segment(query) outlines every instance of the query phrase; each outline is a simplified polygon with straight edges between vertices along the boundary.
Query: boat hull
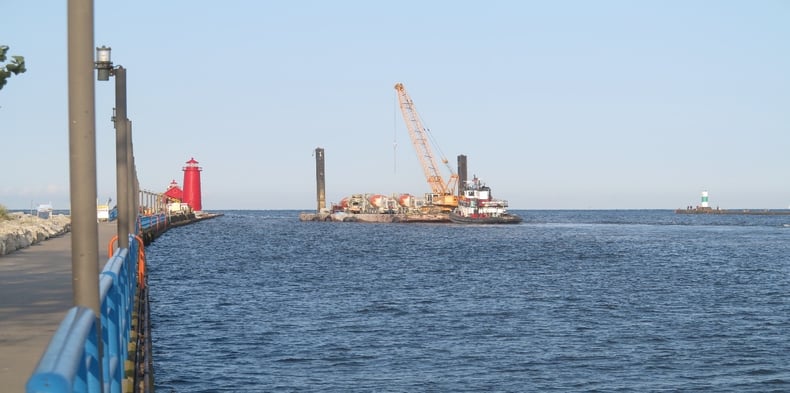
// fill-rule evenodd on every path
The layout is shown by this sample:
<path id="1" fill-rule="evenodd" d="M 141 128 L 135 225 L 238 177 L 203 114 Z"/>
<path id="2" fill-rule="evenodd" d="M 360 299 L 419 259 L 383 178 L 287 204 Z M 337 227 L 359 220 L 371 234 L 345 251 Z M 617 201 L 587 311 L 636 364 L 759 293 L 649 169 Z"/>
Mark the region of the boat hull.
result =
<path id="1" fill-rule="evenodd" d="M 476 217 L 469 217 L 460 215 L 455 212 L 451 212 L 449 216 L 450 222 L 461 224 L 516 224 L 522 222 L 522 218 L 519 216 L 510 214 L 506 214 L 498 216 Z"/>

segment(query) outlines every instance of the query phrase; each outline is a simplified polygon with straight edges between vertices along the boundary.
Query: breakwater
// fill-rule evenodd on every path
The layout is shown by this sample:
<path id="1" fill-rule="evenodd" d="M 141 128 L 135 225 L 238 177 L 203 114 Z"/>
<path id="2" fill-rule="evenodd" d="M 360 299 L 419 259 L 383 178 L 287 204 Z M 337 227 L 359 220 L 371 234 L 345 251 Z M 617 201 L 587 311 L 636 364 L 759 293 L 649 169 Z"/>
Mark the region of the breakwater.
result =
<path id="1" fill-rule="evenodd" d="M 724 215 L 790 215 L 790 210 L 762 209 L 730 209 L 708 208 L 697 207 L 693 208 L 679 209 L 675 210 L 675 214 L 710 214 L 717 215 L 715 214 Z"/>
<path id="2" fill-rule="evenodd" d="M 51 238 L 62 235 L 70 231 L 71 221 L 69 216 L 63 215 L 53 215 L 48 218 L 41 218 L 36 216 L 23 213 L 10 213 L 7 220 L 0 219 L 0 256 L 10 253 L 19 249 L 25 248 Z"/>

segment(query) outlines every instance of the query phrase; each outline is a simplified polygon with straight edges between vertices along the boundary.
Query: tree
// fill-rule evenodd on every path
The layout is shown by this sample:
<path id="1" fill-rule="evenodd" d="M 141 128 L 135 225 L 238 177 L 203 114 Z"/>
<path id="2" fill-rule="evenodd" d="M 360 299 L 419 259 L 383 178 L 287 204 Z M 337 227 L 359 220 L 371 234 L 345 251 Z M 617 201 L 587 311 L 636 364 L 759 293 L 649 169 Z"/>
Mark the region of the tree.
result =
<path id="1" fill-rule="evenodd" d="M 6 54 L 10 47 L 4 45 L 0 45 L 0 91 L 6 83 L 8 78 L 12 75 L 17 75 L 26 71 L 25 64 L 24 56 L 11 56 L 12 61 L 4 65 L 3 64 L 7 59 Z"/>

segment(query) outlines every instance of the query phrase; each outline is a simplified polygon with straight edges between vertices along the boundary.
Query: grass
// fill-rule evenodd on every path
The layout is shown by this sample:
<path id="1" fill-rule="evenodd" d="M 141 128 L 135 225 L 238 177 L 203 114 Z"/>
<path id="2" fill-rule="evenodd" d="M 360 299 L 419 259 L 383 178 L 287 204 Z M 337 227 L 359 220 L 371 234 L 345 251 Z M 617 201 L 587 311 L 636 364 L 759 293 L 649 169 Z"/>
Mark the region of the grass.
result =
<path id="1" fill-rule="evenodd" d="M 0 205 L 0 221 L 5 220 L 9 220 L 10 218 L 7 209 L 4 205 Z"/>

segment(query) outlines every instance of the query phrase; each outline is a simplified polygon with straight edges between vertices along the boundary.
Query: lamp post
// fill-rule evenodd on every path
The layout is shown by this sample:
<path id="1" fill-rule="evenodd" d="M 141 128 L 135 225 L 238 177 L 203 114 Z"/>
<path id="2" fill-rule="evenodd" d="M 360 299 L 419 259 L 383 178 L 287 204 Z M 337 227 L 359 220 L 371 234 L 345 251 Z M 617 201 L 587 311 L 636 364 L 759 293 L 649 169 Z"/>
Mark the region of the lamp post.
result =
<path id="1" fill-rule="evenodd" d="M 98 272 L 98 228 L 96 217 L 97 182 L 96 177 L 95 110 L 95 94 L 93 76 L 94 60 L 92 50 L 93 44 L 93 3 L 89 0 L 68 1 L 68 85 L 69 107 L 69 160 L 72 238 L 71 243 L 73 300 L 75 305 L 92 308 L 99 322 L 100 309 Z"/>
<path id="2" fill-rule="evenodd" d="M 114 123 L 116 131 L 116 177 L 118 214 L 117 225 L 118 248 L 129 248 L 130 221 L 130 199 L 129 174 L 130 170 L 128 152 L 130 142 L 126 100 L 126 69 L 121 66 L 114 67 L 111 58 L 111 48 L 106 46 L 96 47 L 96 58 L 95 67 L 98 71 L 97 79 L 101 81 L 108 81 L 110 76 L 115 76 L 115 108 Z"/>
<path id="3" fill-rule="evenodd" d="M 93 79 L 93 69 L 95 65 L 92 49 L 94 42 L 93 29 L 94 25 L 93 0 L 69 0 L 67 6 L 69 131 L 69 165 L 72 237 L 71 244 L 73 299 L 75 306 L 89 307 L 95 315 L 96 337 L 99 357 L 98 368 L 100 381 L 103 377 L 103 360 L 101 312 L 99 277 L 98 228 L 96 206 L 97 193 L 96 164 L 95 111 L 95 83 Z"/>

